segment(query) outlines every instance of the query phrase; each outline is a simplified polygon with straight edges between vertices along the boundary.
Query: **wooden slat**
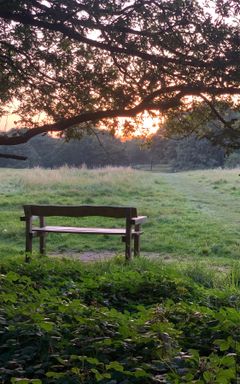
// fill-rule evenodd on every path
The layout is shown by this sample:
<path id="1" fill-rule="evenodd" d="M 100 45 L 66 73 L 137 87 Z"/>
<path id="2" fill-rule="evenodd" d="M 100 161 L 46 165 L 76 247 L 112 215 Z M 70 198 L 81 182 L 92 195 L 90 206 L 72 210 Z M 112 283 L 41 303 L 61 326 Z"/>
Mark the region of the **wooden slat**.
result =
<path id="1" fill-rule="evenodd" d="M 92 234 L 101 234 L 118 235 L 122 235 L 122 236 L 126 234 L 126 232 L 125 228 L 102 228 L 82 227 L 75 227 L 55 226 L 47 226 L 43 227 L 33 227 L 31 231 L 36 232 L 61 233 L 71 233 Z M 132 231 L 132 234 L 139 233 L 139 234 L 142 232 L 136 232 Z"/>
<path id="2" fill-rule="evenodd" d="M 137 212 L 136 208 L 130 207 L 101 206 L 74 206 L 52 205 L 54 206 L 48 205 L 24 205 L 25 216 L 35 215 L 40 216 L 63 216 L 74 217 L 95 216 L 99 216 L 117 218 L 121 218 L 132 217 L 137 216 Z"/>

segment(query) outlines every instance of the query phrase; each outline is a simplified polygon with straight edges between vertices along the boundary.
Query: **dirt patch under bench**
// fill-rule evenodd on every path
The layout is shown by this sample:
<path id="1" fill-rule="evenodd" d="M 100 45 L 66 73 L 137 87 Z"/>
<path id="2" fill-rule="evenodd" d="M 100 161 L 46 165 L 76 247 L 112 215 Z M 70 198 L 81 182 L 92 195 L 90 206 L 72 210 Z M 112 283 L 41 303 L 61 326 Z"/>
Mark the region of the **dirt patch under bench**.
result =
<path id="1" fill-rule="evenodd" d="M 120 254 L 113 251 L 101 250 L 103 251 L 92 251 L 76 252 L 72 252 L 56 253 L 50 253 L 49 256 L 52 257 L 62 258 L 66 258 L 74 260 L 79 260 L 83 262 L 87 262 L 106 261 L 111 259 L 119 255 Z M 159 253 L 149 252 L 143 252 L 142 251 L 141 256 L 154 259 L 158 259 L 167 262 L 172 262 L 175 260 L 169 255 Z M 121 257 L 125 257 L 123 256 L 121 255 Z"/>

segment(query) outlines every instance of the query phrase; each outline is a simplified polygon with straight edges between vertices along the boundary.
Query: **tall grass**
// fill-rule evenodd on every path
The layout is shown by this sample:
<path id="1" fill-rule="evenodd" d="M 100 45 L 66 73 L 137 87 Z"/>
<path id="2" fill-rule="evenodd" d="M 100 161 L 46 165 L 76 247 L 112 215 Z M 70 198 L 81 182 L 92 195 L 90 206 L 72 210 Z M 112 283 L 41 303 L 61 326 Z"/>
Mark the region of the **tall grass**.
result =
<path id="1" fill-rule="evenodd" d="M 92 184 L 101 184 L 108 185 L 112 187 L 131 186 L 137 183 L 143 184 L 141 174 L 128 167 L 109 167 L 89 170 L 84 166 L 79 168 L 66 166 L 56 169 L 44 169 L 39 167 L 18 171 L 14 176 L 18 175 L 18 178 L 24 186 L 32 188 L 39 187 L 47 187 L 48 188 L 56 185 L 73 186 L 80 185 L 83 187 Z M 3 176 L 5 180 L 9 177 L 9 174 Z"/>

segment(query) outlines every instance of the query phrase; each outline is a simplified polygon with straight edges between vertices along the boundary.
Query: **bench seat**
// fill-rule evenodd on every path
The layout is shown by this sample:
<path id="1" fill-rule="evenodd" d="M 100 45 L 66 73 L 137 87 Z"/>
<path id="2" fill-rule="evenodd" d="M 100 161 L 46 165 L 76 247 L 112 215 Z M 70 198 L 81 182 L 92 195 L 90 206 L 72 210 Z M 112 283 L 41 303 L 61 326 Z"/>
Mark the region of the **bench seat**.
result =
<path id="1" fill-rule="evenodd" d="M 105 228 L 83 227 L 77 227 L 55 226 L 45 226 L 43 227 L 34 227 L 32 228 L 32 232 L 47 233 L 74 233 L 89 234 L 110 235 L 116 235 L 125 236 L 126 234 L 126 229 L 124 228 Z M 132 230 L 132 235 L 139 235 L 143 233 L 142 231 L 138 231 Z"/>

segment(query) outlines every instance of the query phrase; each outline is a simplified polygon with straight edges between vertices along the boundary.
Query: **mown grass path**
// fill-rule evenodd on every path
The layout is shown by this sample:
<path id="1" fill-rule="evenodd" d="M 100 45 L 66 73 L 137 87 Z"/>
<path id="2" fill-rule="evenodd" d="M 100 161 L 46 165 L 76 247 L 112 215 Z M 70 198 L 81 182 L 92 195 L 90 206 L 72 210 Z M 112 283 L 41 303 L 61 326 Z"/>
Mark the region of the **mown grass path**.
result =
<path id="1" fill-rule="evenodd" d="M 184 238 L 185 249 L 185 253 L 183 248 L 180 253 L 185 259 L 187 255 L 203 262 L 206 257 L 212 263 L 215 257 L 218 264 L 221 258 L 238 261 L 240 253 L 239 231 L 240 217 L 240 184 L 239 169 L 234 170 L 215 170 L 193 171 L 178 173 L 163 173 L 159 174 L 170 194 L 176 198 L 170 200 L 175 202 L 176 208 L 180 202 L 179 208 L 185 207 L 176 219 L 180 225 L 183 220 L 184 226 L 181 238 Z"/>
<path id="2" fill-rule="evenodd" d="M 219 221 L 229 230 L 239 228 L 240 220 L 240 196 L 239 192 L 240 188 L 240 183 L 239 170 L 230 171 L 227 173 L 223 170 L 219 170 L 217 171 L 204 171 L 186 172 L 174 174 L 162 174 L 163 179 L 177 192 L 179 192 L 187 199 L 194 209 L 201 211 L 204 214 L 206 214 Z M 236 186 L 238 183 L 238 189 Z"/>

